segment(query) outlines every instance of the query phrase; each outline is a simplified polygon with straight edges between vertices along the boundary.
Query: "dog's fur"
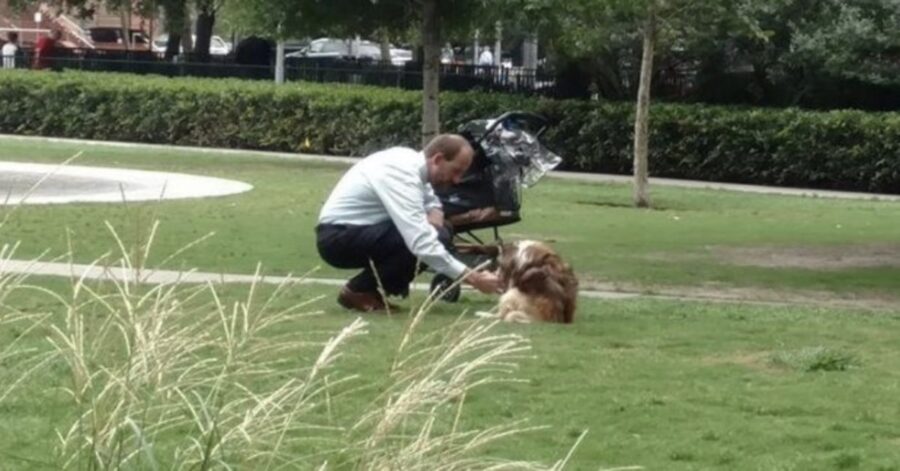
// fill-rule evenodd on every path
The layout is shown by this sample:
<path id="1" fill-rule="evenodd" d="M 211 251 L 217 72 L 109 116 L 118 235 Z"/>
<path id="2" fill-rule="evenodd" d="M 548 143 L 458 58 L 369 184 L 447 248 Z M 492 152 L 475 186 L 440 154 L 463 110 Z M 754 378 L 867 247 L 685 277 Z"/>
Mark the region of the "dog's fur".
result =
<path id="1" fill-rule="evenodd" d="M 498 317 L 506 321 L 517 322 L 545 322 L 572 323 L 574 319 L 578 288 L 578 281 L 571 267 L 547 244 L 536 241 L 520 241 L 515 243 L 505 244 L 501 247 L 498 272 L 506 290 L 499 300 Z"/>

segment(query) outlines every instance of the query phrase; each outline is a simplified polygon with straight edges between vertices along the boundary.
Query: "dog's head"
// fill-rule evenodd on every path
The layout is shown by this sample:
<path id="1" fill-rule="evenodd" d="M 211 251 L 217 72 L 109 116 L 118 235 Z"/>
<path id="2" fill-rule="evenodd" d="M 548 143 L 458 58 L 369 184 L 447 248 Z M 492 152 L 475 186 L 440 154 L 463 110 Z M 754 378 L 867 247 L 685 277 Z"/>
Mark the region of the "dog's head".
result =
<path id="1" fill-rule="evenodd" d="M 549 258 L 558 257 L 553 249 L 545 243 L 533 240 L 524 240 L 515 242 L 503 244 L 500 249 L 500 254 L 498 258 L 499 273 L 504 282 L 508 284 L 514 282 L 522 273 L 523 269 L 544 264 L 545 259 Z"/>
<path id="2" fill-rule="evenodd" d="M 571 268 L 550 245 L 540 241 L 527 240 L 503 245 L 498 264 L 498 272 L 505 289 L 515 288 L 524 293 L 541 296 L 552 299 L 560 303 L 558 322 L 568 323 L 573 319 L 578 282 Z"/>
<path id="3" fill-rule="evenodd" d="M 557 279 L 566 274 L 571 274 L 571 268 L 562 259 L 552 247 L 546 243 L 532 240 L 525 240 L 506 244 L 501 247 L 501 251 L 498 261 L 498 273 L 507 288 L 514 286 L 521 290 L 532 291 L 529 287 L 529 283 L 538 283 L 548 277 Z M 533 286 L 535 290 L 540 288 Z"/>

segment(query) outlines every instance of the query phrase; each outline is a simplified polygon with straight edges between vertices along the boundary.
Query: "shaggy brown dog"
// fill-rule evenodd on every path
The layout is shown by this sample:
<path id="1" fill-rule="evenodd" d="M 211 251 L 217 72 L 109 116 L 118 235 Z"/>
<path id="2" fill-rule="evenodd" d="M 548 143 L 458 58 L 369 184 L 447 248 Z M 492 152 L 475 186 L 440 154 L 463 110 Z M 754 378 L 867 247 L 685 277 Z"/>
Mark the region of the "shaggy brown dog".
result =
<path id="1" fill-rule="evenodd" d="M 537 241 L 521 241 L 502 245 L 498 272 L 506 290 L 499 300 L 498 317 L 506 321 L 519 322 L 546 322 L 573 323 L 578 289 L 578 281 L 571 267 L 548 245 Z"/>

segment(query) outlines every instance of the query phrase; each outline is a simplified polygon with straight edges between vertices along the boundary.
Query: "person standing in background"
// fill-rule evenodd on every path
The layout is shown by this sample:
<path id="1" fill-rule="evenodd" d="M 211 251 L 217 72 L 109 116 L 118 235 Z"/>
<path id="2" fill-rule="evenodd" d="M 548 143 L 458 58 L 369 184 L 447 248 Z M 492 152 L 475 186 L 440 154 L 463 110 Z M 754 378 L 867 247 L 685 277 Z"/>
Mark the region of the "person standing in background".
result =
<path id="1" fill-rule="evenodd" d="M 40 37 L 35 47 L 33 68 L 38 69 L 44 69 L 48 68 L 52 65 L 51 60 L 56 53 L 57 43 L 61 39 L 61 34 L 59 30 L 52 30 L 49 35 Z"/>
<path id="2" fill-rule="evenodd" d="M 493 54 L 489 49 L 490 48 L 485 47 L 482 51 L 479 57 L 478 65 L 483 67 L 492 66 L 494 65 L 494 61 Z"/>
<path id="3" fill-rule="evenodd" d="M 5 69 L 14 69 L 16 66 L 16 57 L 19 51 L 18 44 L 18 32 L 9 32 L 7 35 L 7 42 L 0 49 L 0 56 L 2 56 L 2 67 Z"/>

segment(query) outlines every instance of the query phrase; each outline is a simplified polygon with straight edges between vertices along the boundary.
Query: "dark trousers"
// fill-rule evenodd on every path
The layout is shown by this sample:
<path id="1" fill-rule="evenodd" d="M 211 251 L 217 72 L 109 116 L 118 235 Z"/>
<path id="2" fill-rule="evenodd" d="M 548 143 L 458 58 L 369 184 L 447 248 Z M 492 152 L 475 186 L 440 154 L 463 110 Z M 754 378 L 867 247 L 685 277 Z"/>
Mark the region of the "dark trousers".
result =
<path id="1" fill-rule="evenodd" d="M 378 224 L 365 226 L 336 224 L 321 224 L 316 227 L 318 251 L 323 260 L 334 267 L 346 269 L 361 268 L 361 272 L 349 280 L 346 287 L 356 292 L 377 292 L 380 286 L 387 295 L 406 297 L 409 292 L 409 286 L 417 272 L 417 258 L 409 251 L 398 230 L 391 220 Z M 440 228 L 438 232 L 440 241 L 449 249 L 451 245 L 452 234 L 445 228 Z"/>

